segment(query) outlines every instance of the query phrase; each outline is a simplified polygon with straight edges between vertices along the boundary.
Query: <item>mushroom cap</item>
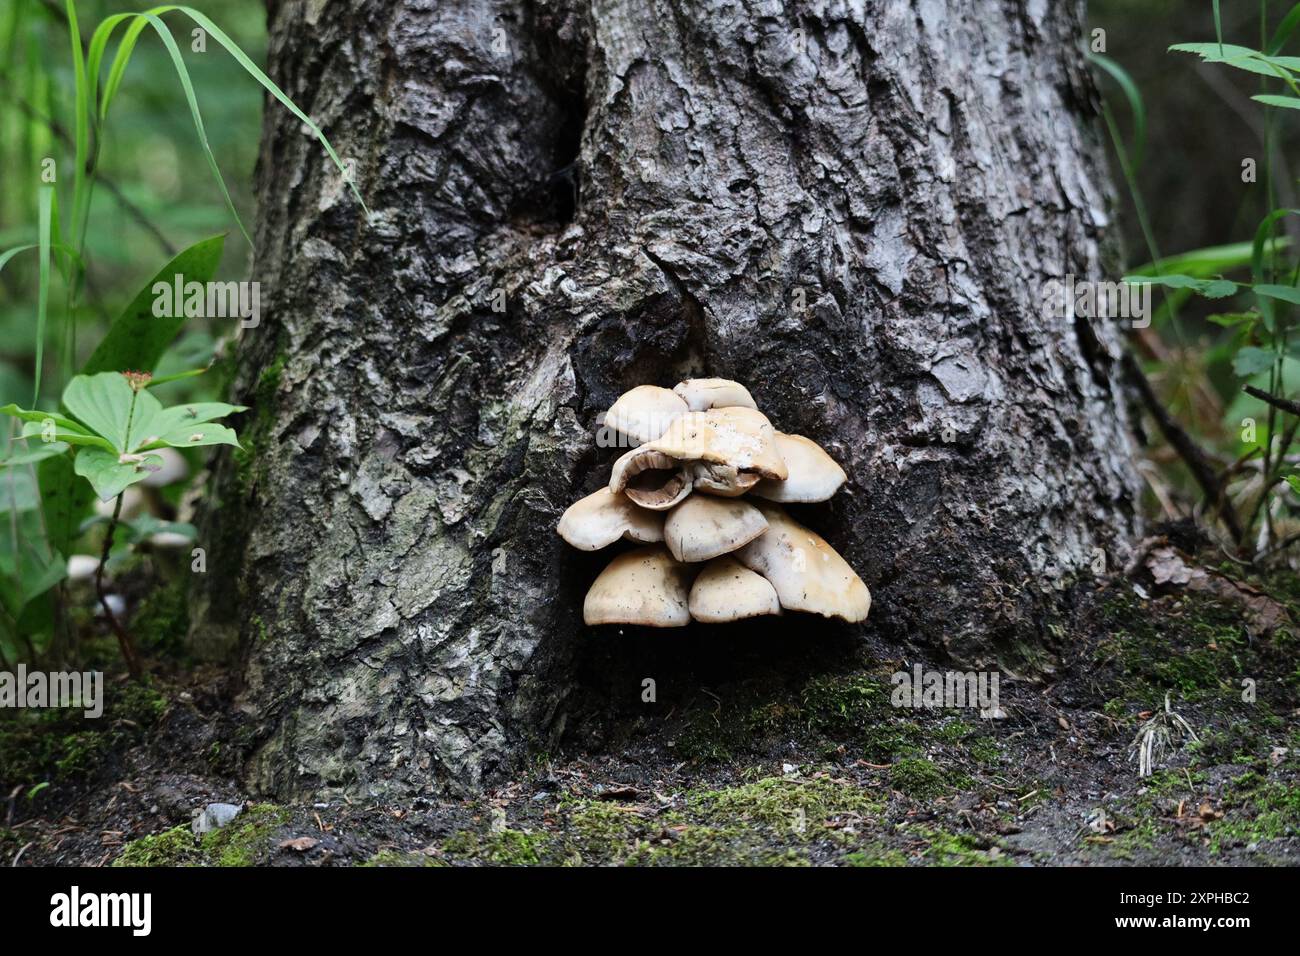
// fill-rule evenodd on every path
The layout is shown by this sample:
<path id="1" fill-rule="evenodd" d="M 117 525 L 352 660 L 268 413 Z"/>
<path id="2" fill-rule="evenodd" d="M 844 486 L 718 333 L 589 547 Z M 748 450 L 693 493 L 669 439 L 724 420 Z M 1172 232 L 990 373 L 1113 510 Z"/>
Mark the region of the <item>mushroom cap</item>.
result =
<path id="1" fill-rule="evenodd" d="M 754 471 L 767 478 L 785 479 L 789 472 L 776 447 L 774 429 L 766 417 L 756 410 L 743 407 L 728 407 L 699 412 L 689 412 L 674 421 L 663 435 L 637 450 L 658 452 L 680 461 L 702 461 L 730 466 L 740 471 Z"/>
<path id="2" fill-rule="evenodd" d="M 692 480 L 689 472 L 684 464 L 664 454 L 648 450 L 644 446 L 627 451 L 614 463 L 608 490 L 616 495 L 621 493 L 642 507 L 655 511 L 667 510 L 685 499 L 692 491 Z"/>
<path id="3" fill-rule="evenodd" d="M 674 387 L 673 391 L 683 399 L 691 411 L 704 411 L 712 408 L 729 407 L 745 407 L 753 409 L 757 407 L 748 390 L 738 382 L 720 378 L 701 378 L 685 380 Z"/>
<path id="4" fill-rule="evenodd" d="M 685 401 L 671 390 L 654 385 L 642 385 L 629 390 L 619 397 L 605 414 L 604 424 L 628 437 L 639 445 L 660 437 L 674 421 L 689 410 Z"/>
<path id="5" fill-rule="evenodd" d="M 615 557 L 598 576 L 587 593 L 583 609 L 584 622 L 589 625 L 608 624 L 624 624 L 657 627 L 685 626 L 691 620 L 688 606 L 690 585 L 693 571 L 688 565 L 675 561 L 663 545 L 650 545 Z"/>
<path id="6" fill-rule="evenodd" d="M 761 476 L 754 472 L 739 471 L 734 467 L 706 462 L 698 461 L 690 463 L 690 470 L 695 490 L 718 496 L 731 498 L 743 495 L 761 481 Z"/>
<path id="7" fill-rule="evenodd" d="M 689 498 L 674 508 L 668 515 L 664 525 L 664 540 L 673 557 L 680 561 L 691 563 L 706 561 L 739 549 L 767 531 L 767 521 L 758 509 L 746 501 L 700 495 Z"/>
<path id="8" fill-rule="evenodd" d="M 765 479 L 753 487 L 753 494 L 772 501 L 786 503 L 807 503 L 828 500 L 847 479 L 846 473 L 819 444 L 803 436 L 776 432 L 776 446 L 787 466 L 789 474 L 784 481 Z"/>
<path id="9" fill-rule="evenodd" d="M 690 590 L 688 606 L 691 615 L 695 620 L 707 623 L 726 623 L 750 617 L 781 614 L 781 606 L 775 589 L 772 584 L 760 575 L 748 569 L 729 555 L 711 560 L 701 571 Z"/>
<path id="10" fill-rule="evenodd" d="M 842 557 L 818 535 L 794 521 L 779 506 L 755 502 L 769 524 L 768 531 L 736 552 L 737 559 L 750 569 L 759 573 L 772 583 L 783 607 L 856 622 L 866 619 L 872 601 L 867 587 Z"/>
<path id="11" fill-rule="evenodd" d="M 557 531 L 564 540 L 579 550 L 592 551 L 606 547 L 621 538 L 644 543 L 663 541 L 664 518 L 660 513 L 640 508 L 625 495 L 615 494 L 605 487 L 571 505 L 564 513 L 557 526 Z"/>

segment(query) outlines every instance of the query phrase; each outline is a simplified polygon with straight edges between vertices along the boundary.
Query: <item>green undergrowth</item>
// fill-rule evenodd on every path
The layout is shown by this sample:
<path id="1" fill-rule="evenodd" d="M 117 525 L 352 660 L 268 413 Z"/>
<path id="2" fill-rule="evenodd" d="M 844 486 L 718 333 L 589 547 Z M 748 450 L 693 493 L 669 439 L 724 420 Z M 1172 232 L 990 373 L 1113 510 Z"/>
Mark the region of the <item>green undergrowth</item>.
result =
<path id="1" fill-rule="evenodd" d="M 188 826 L 178 826 L 157 834 L 142 837 L 127 844 L 111 865 L 121 867 L 199 866 L 240 867 L 266 864 L 274 850 L 274 837 L 277 831 L 289 822 L 289 813 L 286 809 L 268 804 L 251 805 L 226 827 L 195 837 Z"/>

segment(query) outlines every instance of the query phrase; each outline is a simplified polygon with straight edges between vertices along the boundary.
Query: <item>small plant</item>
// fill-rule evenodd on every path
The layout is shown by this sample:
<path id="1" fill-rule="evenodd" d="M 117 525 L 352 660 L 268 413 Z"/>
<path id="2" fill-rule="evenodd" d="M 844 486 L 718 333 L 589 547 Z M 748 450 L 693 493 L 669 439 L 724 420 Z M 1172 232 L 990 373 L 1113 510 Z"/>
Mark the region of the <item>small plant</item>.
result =
<path id="1" fill-rule="evenodd" d="M 103 568 L 110 554 L 126 488 L 145 479 L 162 465 L 161 457 L 149 453 L 162 447 L 183 448 L 222 444 L 239 446 L 235 432 L 215 420 L 246 410 L 243 406 L 206 402 L 166 407 L 148 390 L 151 386 L 195 374 L 190 372 L 154 379 L 150 373 L 127 371 L 74 376 L 63 393 L 62 404 L 68 415 L 5 405 L 0 412 L 23 421 L 21 439 L 39 438 L 44 447 L 26 454 L 43 459 L 66 453 L 74 456 L 74 474 L 87 480 L 100 501 L 117 500 L 105 534 L 102 554 L 95 576 L 97 593 L 105 613 L 117 637 L 126 662 L 134 676 L 141 671 L 132 640 L 114 614 L 103 588 Z"/>

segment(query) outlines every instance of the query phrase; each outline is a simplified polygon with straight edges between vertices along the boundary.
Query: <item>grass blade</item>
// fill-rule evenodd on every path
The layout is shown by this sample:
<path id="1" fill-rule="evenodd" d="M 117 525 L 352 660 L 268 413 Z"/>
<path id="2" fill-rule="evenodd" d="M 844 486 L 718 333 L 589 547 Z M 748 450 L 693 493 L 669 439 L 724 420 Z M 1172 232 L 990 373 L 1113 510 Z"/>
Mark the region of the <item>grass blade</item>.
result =
<path id="1" fill-rule="evenodd" d="M 48 301 L 49 281 L 50 277 L 51 217 L 53 198 L 53 186 L 43 184 L 39 189 L 38 199 L 39 213 L 39 278 L 34 385 L 32 406 L 36 407 L 39 398 L 42 372 Z"/>

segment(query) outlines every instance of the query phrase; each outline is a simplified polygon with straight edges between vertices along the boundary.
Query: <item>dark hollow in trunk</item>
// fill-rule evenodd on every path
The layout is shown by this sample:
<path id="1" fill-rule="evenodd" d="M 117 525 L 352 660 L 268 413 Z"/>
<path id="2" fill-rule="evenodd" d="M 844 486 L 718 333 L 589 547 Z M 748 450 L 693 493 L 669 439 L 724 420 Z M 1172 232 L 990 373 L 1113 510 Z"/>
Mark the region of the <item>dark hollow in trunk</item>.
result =
<path id="1" fill-rule="evenodd" d="M 197 642 L 243 650 L 243 705 L 258 731 L 250 782 L 281 797 L 348 793 L 396 796 L 477 788 L 559 738 L 579 696 L 608 686 L 638 696 L 645 665 L 667 664 L 707 639 L 709 659 L 742 661 L 786 641 L 843 650 L 870 631 L 975 665 L 1049 652 L 1061 600 L 1052 582 L 1088 574 L 1100 548 L 1112 568 L 1137 530 L 1137 495 L 1115 324 L 1045 316 L 1039 290 L 1050 277 L 1104 278 L 1107 193 L 1089 83 L 1080 60 L 1081 4 L 938 0 L 739 5 L 697 2 L 357 0 L 272 3 L 270 72 L 334 139 L 375 214 L 369 225 L 320 147 L 284 112 L 268 107 L 259 172 L 260 215 L 254 272 L 271 304 L 238 346 L 235 396 L 255 407 L 244 426 L 250 449 L 218 464 L 206 534 L 213 548 Z M 751 630 L 691 629 L 654 644 L 630 634 L 631 659 L 621 672 L 619 634 L 583 628 L 582 594 L 611 553 L 578 554 L 552 530 L 565 506 L 604 483 L 615 451 L 595 447 L 596 417 L 627 387 L 710 374 L 743 381 L 778 428 L 818 440 L 852 476 L 832 502 L 798 511 L 859 570 L 875 597 L 868 624 L 849 627 L 791 615 Z"/>

